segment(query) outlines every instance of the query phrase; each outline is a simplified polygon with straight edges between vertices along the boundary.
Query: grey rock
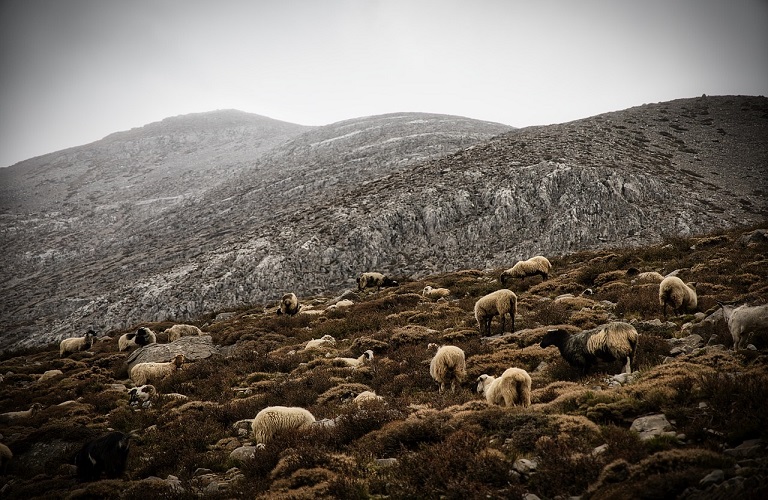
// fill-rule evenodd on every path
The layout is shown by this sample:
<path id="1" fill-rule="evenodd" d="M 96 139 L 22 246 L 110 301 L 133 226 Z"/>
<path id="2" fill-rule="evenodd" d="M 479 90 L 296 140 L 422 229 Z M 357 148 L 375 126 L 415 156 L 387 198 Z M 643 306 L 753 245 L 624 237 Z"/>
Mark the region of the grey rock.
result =
<path id="1" fill-rule="evenodd" d="M 254 446 L 241 446 L 232 451 L 229 456 L 233 461 L 240 462 L 246 462 L 255 458 L 257 448 Z"/>
<path id="2" fill-rule="evenodd" d="M 664 414 L 656 414 L 635 419 L 629 429 L 638 433 L 641 440 L 648 440 L 658 436 L 666 435 L 670 436 L 674 436 L 673 427 Z"/>
<path id="3" fill-rule="evenodd" d="M 699 485 L 706 488 L 712 484 L 720 483 L 725 479 L 725 475 L 723 470 L 718 469 L 713 471 L 703 478 L 700 482 Z"/>
<path id="4" fill-rule="evenodd" d="M 126 360 L 129 370 L 136 364 L 147 362 L 167 362 L 174 358 L 177 354 L 183 354 L 186 361 L 193 361 L 207 358 L 218 353 L 218 349 L 214 346 L 210 335 L 204 335 L 200 336 L 191 336 L 183 337 L 173 342 L 166 344 L 162 344 L 156 343 L 141 347 L 132 353 Z"/>

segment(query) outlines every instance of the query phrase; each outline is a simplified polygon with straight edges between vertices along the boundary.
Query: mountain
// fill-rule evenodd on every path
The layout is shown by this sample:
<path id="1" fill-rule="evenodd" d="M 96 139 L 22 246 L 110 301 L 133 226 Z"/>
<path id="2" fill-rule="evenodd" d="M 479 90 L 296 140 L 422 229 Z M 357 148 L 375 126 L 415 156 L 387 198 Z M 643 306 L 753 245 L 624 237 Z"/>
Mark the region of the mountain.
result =
<path id="1" fill-rule="evenodd" d="M 225 235 L 236 237 L 246 228 L 277 220 L 298 204 L 318 203 L 332 190 L 344 189 L 478 143 L 512 128 L 504 125 L 444 115 L 401 113 L 346 121 L 314 129 L 235 111 L 223 111 L 170 118 L 138 129 L 111 135 L 97 143 L 44 156 L 0 170 L 2 219 L 0 248 L 5 256 L 0 346 L 32 344 L 66 336 L 85 321 L 100 329 L 110 329 L 148 314 L 197 316 L 198 298 L 177 303 L 170 296 L 178 291 L 154 281 L 163 274 L 183 276 L 187 265 L 199 266 L 204 252 L 214 251 Z M 138 288 L 169 297 L 150 306 L 144 298 L 126 311 L 124 303 Z M 243 302 L 227 297 L 227 304 Z"/>

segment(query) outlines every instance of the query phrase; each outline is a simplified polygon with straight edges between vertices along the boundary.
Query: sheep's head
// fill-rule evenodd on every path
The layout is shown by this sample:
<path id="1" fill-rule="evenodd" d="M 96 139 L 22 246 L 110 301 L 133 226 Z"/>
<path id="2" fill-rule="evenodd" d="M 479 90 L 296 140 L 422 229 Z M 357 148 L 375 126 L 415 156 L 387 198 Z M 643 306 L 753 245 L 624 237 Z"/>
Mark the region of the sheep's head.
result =
<path id="1" fill-rule="evenodd" d="M 176 367 L 177 370 L 180 369 L 185 361 L 185 358 L 183 354 L 179 354 L 174 358 L 173 362 Z"/>
<path id="2" fill-rule="evenodd" d="M 439 346 L 435 343 L 429 343 L 427 347 L 428 350 L 437 350 Z"/>
<path id="3" fill-rule="evenodd" d="M 370 362 L 371 361 L 373 360 L 374 356 L 374 355 L 373 351 L 369 349 L 364 352 L 365 359 Z"/>
<path id="4" fill-rule="evenodd" d="M 553 345 L 557 346 L 563 342 L 570 334 L 566 331 L 561 329 L 549 329 L 539 344 L 541 348 L 545 348 Z"/>
<path id="5" fill-rule="evenodd" d="M 495 378 L 495 377 L 485 374 L 481 374 L 477 379 L 477 392 L 481 394 L 484 393 L 485 389 Z"/>

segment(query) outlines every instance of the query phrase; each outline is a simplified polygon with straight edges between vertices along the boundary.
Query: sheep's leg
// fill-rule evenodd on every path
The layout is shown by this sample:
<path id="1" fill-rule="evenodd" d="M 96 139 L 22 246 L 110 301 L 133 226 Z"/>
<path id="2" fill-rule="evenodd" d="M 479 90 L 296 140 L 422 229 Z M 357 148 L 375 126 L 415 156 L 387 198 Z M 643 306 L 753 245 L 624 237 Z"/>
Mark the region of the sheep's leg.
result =
<path id="1" fill-rule="evenodd" d="M 515 317 L 513 313 L 510 313 L 511 319 L 511 332 L 514 333 L 515 329 Z"/>
<path id="2" fill-rule="evenodd" d="M 623 373 L 631 374 L 631 358 L 628 356 L 627 356 L 625 365 L 624 366 L 622 372 Z"/>
<path id="3" fill-rule="evenodd" d="M 500 330 L 500 334 L 503 335 L 505 330 L 505 319 L 506 315 L 504 314 L 500 314 L 500 322 L 501 326 Z"/>

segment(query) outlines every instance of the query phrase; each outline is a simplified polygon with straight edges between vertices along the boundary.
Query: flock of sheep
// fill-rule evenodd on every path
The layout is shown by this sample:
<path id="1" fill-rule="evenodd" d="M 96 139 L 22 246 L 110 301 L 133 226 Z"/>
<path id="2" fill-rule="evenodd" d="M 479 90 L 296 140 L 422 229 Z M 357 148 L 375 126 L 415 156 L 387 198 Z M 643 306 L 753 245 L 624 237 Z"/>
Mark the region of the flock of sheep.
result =
<path id="1" fill-rule="evenodd" d="M 542 348 L 556 346 L 564 360 L 585 373 L 599 361 L 622 361 L 624 373 L 631 373 L 638 341 L 638 333 L 631 324 L 623 322 L 613 322 L 593 329 L 573 334 L 560 329 L 549 330 L 539 344 Z M 128 436 L 120 433 L 112 433 L 85 444 L 77 458 L 78 474 L 82 480 L 94 479 L 104 473 L 114 478 L 124 470 L 128 447 Z M 318 420 L 306 409 L 298 407 L 270 406 L 260 411 L 254 418 L 251 428 L 252 437 L 258 447 L 265 447 L 280 431 L 304 429 L 314 426 L 332 427 L 337 422 L 333 419 Z M 476 381 L 476 390 L 492 405 L 529 407 L 531 403 L 531 377 L 525 370 L 511 366 L 498 377 L 486 374 L 480 375 Z M 474 316 L 481 335 L 491 335 L 491 320 L 498 315 L 501 333 L 505 333 L 508 316 L 511 332 L 515 331 L 515 317 L 517 313 L 517 295 L 509 289 L 503 288 L 479 298 L 474 305 Z M 428 349 L 437 349 L 429 365 L 429 374 L 439 386 L 439 392 L 453 391 L 464 382 L 467 374 L 465 352 L 458 346 L 429 344 Z M 659 303 L 665 317 L 669 308 L 676 313 L 695 310 L 697 304 L 696 283 L 685 283 L 675 275 L 664 276 L 652 273 L 636 273 L 635 282 L 659 282 Z M 165 363 L 137 363 L 128 372 L 134 386 L 129 392 L 131 404 L 146 404 L 157 392 L 152 384 L 182 368 L 185 360 L 181 353 Z M 736 349 L 742 347 L 752 332 L 768 328 L 768 305 L 751 307 L 720 304 Z M 518 263 L 501 273 L 499 280 L 503 286 L 515 279 L 539 275 L 546 281 L 552 270 L 551 263 L 542 255 Z M 157 336 L 151 329 L 144 327 L 119 337 L 118 346 L 121 352 L 133 346 L 141 347 L 157 342 Z M 398 282 L 380 273 L 366 272 L 357 278 L 358 290 L 397 286 Z M 60 356 L 91 348 L 96 333 L 89 329 L 85 336 L 61 340 Z M 304 311 L 295 293 L 289 293 L 280 298 L 276 314 L 292 316 Z M 370 349 L 356 358 L 333 357 L 331 365 L 354 369 L 372 362 L 374 353 Z M 164 331 L 170 343 L 182 336 L 204 334 L 199 328 L 191 325 L 176 325 Z M 427 286 L 421 292 L 425 298 L 438 299 L 450 296 L 450 289 Z M 334 346 L 336 341 L 331 335 L 308 341 L 304 349 Z M 374 393 L 367 391 L 358 395 L 355 402 L 382 398 Z M 330 307 L 335 308 L 352 305 L 350 300 L 342 300 Z M 0 420 L 17 417 L 9 413 L 0 416 Z M 41 408 L 33 406 L 28 411 L 15 413 L 31 413 Z"/>

